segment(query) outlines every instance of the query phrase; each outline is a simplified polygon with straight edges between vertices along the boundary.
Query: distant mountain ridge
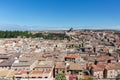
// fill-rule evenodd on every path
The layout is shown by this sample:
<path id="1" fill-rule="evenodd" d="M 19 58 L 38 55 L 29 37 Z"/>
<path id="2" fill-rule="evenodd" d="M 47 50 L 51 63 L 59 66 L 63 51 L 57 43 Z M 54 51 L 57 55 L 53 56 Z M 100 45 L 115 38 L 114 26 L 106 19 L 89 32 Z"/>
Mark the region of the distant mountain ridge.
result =
<path id="1" fill-rule="evenodd" d="M 12 31 L 16 30 L 23 31 L 27 31 L 25 30 L 30 31 L 35 31 L 38 30 L 36 31 L 43 30 L 68 30 L 72 27 L 52 27 L 38 26 L 32 26 L 24 25 L 20 26 L 22 25 L 10 24 L 0 24 L 0 30 L 4 30 L 3 31 L 7 30 L 10 31 L 8 30 Z M 112 27 L 111 27 L 108 29 L 104 29 L 99 27 L 93 26 L 87 26 L 89 27 L 85 26 L 79 26 L 77 27 L 78 26 L 72 28 L 74 29 L 78 30 L 76 29 L 85 30 L 111 30 L 120 31 L 120 26 Z"/>

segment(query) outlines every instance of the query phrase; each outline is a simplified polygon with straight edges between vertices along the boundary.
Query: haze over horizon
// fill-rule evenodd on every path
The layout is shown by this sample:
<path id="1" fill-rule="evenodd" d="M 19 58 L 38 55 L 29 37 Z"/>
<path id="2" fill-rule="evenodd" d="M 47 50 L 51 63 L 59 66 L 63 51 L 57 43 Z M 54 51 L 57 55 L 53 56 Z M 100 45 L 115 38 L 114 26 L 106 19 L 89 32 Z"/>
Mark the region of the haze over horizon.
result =
<path id="1" fill-rule="evenodd" d="M 120 30 L 120 7 L 120 0 L 0 0 L 0 30 L 52 30 L 52 29 L 56 30 L 61 29 L 61 30 L 68 29 L 72 27 L 75 29 L 111 29 Z"/>

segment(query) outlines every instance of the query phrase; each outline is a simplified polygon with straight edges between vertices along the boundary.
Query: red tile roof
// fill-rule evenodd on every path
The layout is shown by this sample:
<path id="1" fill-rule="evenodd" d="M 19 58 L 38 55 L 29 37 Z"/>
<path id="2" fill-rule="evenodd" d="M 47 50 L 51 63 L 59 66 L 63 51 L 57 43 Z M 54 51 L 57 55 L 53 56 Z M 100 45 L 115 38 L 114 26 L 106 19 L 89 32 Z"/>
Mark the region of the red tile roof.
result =
<path id="1" fill-rule="evenodd" d="M 65 58 L 80 58 L 80 56 L 78 55 L 69 55 L 65 56 Z"/>

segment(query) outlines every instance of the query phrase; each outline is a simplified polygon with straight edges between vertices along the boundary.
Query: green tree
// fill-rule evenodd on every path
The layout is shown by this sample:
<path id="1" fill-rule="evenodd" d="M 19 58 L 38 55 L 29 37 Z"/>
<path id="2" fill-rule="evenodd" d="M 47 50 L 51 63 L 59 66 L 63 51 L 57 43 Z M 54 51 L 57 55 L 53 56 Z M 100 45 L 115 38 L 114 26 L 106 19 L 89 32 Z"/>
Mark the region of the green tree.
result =
<path id="1" fill-rule="evenodd" d="M 120 74 L 118 74 L 118 77 L 117 75 L 116 80 L 120 80 Z"/>
<path id="2" fill-rule="evenodd" d="M 2 77 L 0 77 L 0 80 L 4 80 L 4 78 Z"/>
<path id="3" fill-rule="evenodd" d="M 51 39 L 49 40 L 58 39 L 64 40 L 62 39 L 66 38 L 65 35 L 66 34 L 63 34 L 59 33 L 61 34 L 57 33 L 59 34 L 53 33 L 48 33 L 47 35 L 42 33 L 38 33 L 32 34 L 31 32 L 27 31 L 0 31 L 0 38 L 17 38 L 18 36 L 22 38 L 24 37 L 29 38 L 40 38 L 41 37 L 45 39 Z"/>
<path id="4" fill-rule="evenodd" d="M 93 80 L 93 78 L 89 77 L 88 80 Z"/>
<path id="5" fill-rule="evenodd" d="M 58 74 L 55 79 L 56 80 L 66 80 L 66 78 L 64 74 L 62 73 L 60 74 Z"/>
<path id="6" fill-rule="evenodd" d="M 79 80 L 84 80 L 86 79 L 79 78 Z"/>

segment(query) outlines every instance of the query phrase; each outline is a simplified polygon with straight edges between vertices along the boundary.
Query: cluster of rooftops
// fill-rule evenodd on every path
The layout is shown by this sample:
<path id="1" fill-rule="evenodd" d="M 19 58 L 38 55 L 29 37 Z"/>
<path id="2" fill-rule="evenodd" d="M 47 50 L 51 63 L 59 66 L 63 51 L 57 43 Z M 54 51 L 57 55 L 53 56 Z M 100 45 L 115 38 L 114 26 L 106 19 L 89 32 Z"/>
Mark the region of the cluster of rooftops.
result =
<path id="1" fill-rule="evenodd" d="M 18 38 L 4 39 L 0 39 L 0 77 L 2 78 L 19 80 L 24 80 L 28 78 L 31 80 L 35 79 L 36 80 L 53 80 L 58 74 L 63 73 L 66 77 L 67 80 L 76 80 L 81 78 L 85 79 L 87 75 L 88 76 L 95 79 L 99 79 L 116 78 L 117 75 L 120 74 L 120 37 L 112 32 L 100 31 L 82 31 L 76 30 L 72 31 L 66 32 L 66 37 L 67 35 L 69 39 L 59 40 L 45 40 L 43 39 L 41 40 L 37 38 Z M 72 79 L 71 77 L 72 74 Z"/>

